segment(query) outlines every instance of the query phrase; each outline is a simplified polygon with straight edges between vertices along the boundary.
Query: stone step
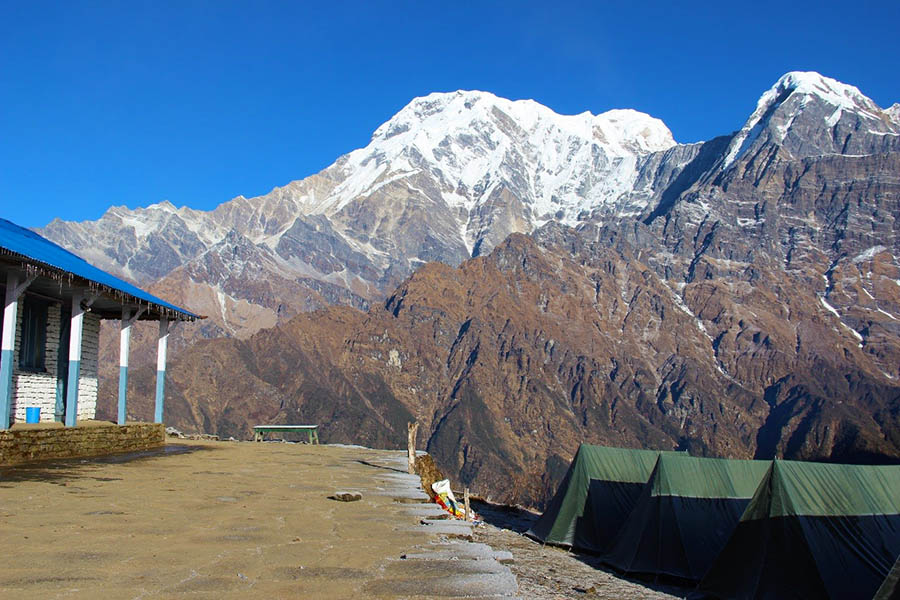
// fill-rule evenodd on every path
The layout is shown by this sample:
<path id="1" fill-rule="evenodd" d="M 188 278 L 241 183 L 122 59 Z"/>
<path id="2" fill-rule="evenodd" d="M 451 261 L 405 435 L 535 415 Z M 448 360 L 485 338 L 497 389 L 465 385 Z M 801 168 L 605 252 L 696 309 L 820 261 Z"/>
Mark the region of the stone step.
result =
<path id="1" fill-rule="evenodd" d="M 431 518 L 437 520 L 445 517 L 448 518 L 452 518 L 450 514 L 442 508 L 436 504 L 430 503 L 415 505 L 417 504 L 412 504 L 407 506 L 402 509 L 402 513 L 423 519 Z"/>
<path id="2" fill-rule="evenodd" d="M 447 520 L 422 520 L 416 525 L 400 525 L 394 530 L 401 531 L 414 531 L 423 533 L 427 535 L 439 535 L 460 537 L 466 539 L 470 539 L 472 535 L 472 525 L 463 521 Z"/>
<path id="3" fill-rule="evenodd" d="M 492 559 L 472 560 L 455 560 L 451 559 L 437 560 L 430 558 L 419 559 L 411 558 L 407 555 L 407 559 L 393 559 L 385 564 L 384 569 L 386 578 L 403 578 L 407 577 L 422 578 L 428 578 L 445 577 L 453 575 L 470 575 L 508 573 L 509 568 Z"/>
<path id="4" fill-rule="evenodd" d="M 392 595 L 405 598 L 425 598 L 429 597 L 452 598 L 517 598 L 518 588 L 515 576 L 507 569 L 505 572 L 468 574 L 449 571 L 442 576 L 410 578 L 400 577 L 390 577 L 377 580 L 366 585 L 365 591 L 375 595 Z M 453 564 L 447 567 L 452 569 Z"/>
<path id="5" fill-rule="evenodd" d="M 486 544 L 471 542 L 451 542 L 449 543 L 437 543 L 428 545 L 419 546 L 402 556 L 408 559 L 425 560 L 495 560 L 502 563 L 513 562 L 513 555 L 507 551 L 496 551 Z"/>

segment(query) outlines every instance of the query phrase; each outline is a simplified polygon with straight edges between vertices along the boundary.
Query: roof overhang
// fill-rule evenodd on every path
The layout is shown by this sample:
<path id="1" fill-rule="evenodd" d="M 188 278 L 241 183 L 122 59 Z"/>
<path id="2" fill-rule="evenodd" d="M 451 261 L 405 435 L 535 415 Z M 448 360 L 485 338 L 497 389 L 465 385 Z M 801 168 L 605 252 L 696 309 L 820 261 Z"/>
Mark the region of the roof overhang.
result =
<path id="1" fill-rule="evenodd" d="M 0 247 L 0 264 L 4 272 L 17 269 L 22 275 L 22 279 L 35 276 L 34 281 L 27 287 L 27 293 L 50 300 L 63 302 L 70 301 L 74 295 L 81 294 L 86 308 L 104 319 L 118 319 L 122 317 L 123 309 L 130 309 L 133 313 L 141 308 L 145 309 L 138 319 L 145 320 L 158 320 L 165 318 L 169 320 L 192 321 L 206 318 L 166 302 L 146 292 L 139 296 L 106 284 L 92 280 L 12 251 L 6 248 Z M 1 277 L 0 286 L 5 286 L 7 277 Z"/>

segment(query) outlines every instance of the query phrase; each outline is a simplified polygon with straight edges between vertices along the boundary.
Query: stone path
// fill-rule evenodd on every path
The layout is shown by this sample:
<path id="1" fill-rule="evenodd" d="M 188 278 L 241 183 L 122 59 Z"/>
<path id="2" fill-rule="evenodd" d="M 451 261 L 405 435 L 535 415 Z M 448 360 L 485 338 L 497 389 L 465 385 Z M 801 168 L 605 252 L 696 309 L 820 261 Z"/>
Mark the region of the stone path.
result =
<path id="1" fill-rule="evenodd" d="M 513 560 L 510 552 L 496 552 L 486 544 L 473 542 L 473 525 L 463 521 L 448 519 L 445 511 L 433 504 L 421 504 L 429 499 L 422 490 L 419 477 L 392 471 L 377 478 L 389 483 L 390 495 L 420 502 L 405 504 L 401 512 L 416 519 L 412 524 L 399 526 L 399 529 L 418 533 L 430 539 L 428 543 L 416 545 L 398 558 L 389 558 L 379 566 L 380 577 L 366 586 L 365 591 L 377 597 L 427 598 L 516 598 L 518 589 L 516 578 L 506 564 Z M 406 468 L 406 455 L 377 459 L 377 464 L 399 471 Z"/>

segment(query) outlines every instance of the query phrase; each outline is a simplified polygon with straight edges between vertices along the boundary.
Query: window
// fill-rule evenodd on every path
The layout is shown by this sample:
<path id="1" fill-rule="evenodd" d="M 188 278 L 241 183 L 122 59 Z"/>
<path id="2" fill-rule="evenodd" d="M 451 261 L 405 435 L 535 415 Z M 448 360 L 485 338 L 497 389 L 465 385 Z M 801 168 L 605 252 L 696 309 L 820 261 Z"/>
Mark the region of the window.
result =
<path id="1" fill-rule="evenodd" d="M 23 304 L 23 314 L 19 363 L 19 367 L 24 370 L 39 371 L 45 371 L 45 355 L 47 320 L 47 303 L 25 296 Z"/>

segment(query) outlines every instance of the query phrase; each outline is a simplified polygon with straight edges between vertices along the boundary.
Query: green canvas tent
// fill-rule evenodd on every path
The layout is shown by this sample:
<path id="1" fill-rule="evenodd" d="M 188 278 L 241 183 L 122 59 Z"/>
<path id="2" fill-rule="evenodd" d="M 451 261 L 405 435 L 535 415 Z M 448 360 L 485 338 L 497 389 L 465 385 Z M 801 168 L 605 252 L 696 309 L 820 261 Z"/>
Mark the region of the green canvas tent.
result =
<path id="1" fill-rule="evenodd" d="M 799 462 L 775 460 L 772 464 L 734 533 L 699 585 L 699 592 L 719 598 L 766 599 L 784 598 L 849 599 L 871 599 L 887 576 L 900 551 L 900 466 L 865 466 Z"/>
<path id="2" fill-rule="evenodd" d="M 644 488 L 634 509 L 620 530 L 617 539 L 601 559 L 607 564 L 625 573 L 664 575 L 694 582 L 699 581 L 728 540 L 768 469 L 770 461 L 739 460 L 695 457 L 676 453 L 665 453 L 660 455 L 650 478 Z"/>
<path id="3" fill-rule="evenodd" d="M 526 534 L 541 542 L 593 551 L 604 551 L 608 540 L 614 539 L 616 532 L 631 510 L 659 455 L 660 451 L 616 448 L 581 444 L 563 480 L 545 512 Z"/>
<path id="4" fill-rule="evenodd" d="M 898 558 L 888 575 L 876 593 L 872 600 L 900 600 L 900 556 Z"/>

